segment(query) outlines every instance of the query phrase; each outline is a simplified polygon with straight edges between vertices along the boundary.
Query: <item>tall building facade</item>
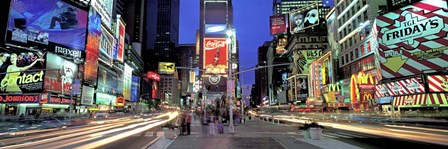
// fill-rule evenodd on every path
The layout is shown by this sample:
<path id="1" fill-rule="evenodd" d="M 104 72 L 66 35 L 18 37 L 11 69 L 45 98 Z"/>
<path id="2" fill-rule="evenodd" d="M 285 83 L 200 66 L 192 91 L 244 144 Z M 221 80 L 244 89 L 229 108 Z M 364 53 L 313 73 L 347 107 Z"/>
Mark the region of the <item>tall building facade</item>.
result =
<path id="1" fill-rule="evenodd" d="M 234 33 L 238 32 L 233 26 L 233 9 L 232 0 L 200 0 L 200 15 L 198 43 L 200 56 L 199 64 L 199 68 L 206 71 L 201 72 L 201 78 L 206 89 L 208 90 L 208 94 L 214 94 L 218 96 L 226 94 L 228 88 L 227 83 L 228 76 L 227 73 L 229 68 L 232 68 L 236 73 L 239 65 L 238 60 L 238 44 L 235 35 L 230 39 L 230 43 L 227 42 L 228 35 L 225 33 L 230 30 Z M 231 57 L 227 56 L 229 51 L 231 53 Z M 229 65 L 227 60 L 230 60 L 232 64 Z"/>
<path id="2" fill-rule="evenodd" d="M 259 69 L 255 69 L 255 88 L 253 93 L 253 97 L 251 97 L 255 105 L 259 105 L 262 103 L 262 99 L 268 95 L 268 72 L 268 68 L 263 68 Z M 266 66 L 267 64 L 267 52 L 271 44 L 271 42 L 270 41 L 266 41 L 262 46 L 258 47 L 258 59 L 257 66 L 259 67 Z"/>

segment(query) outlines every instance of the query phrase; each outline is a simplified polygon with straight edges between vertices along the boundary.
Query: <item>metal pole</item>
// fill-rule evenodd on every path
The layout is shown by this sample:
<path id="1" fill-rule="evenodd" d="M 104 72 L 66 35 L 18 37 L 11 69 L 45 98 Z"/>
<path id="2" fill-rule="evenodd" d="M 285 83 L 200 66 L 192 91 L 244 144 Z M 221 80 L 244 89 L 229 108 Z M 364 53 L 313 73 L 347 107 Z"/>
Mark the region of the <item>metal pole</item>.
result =
<path id="1" fill-rule="evenodd" d="M 245 105 L 244 102 L 245 104 L 244 89 L 244 84 L 243 75 L 241 75 L 241 87 L 240 85 L 241 91 L 241 123 L 244 123 L 245 121 L 244 109 Z"/>
<path id="2" fill-rule="evenodd" d="M 230 87 L 228 90 L 229 105 L 229 112 L 230 120 L 229 129 L 229 133 L 234 133 L 233 115 L 233 99 L 232 86 L 233 80 L 232 69 L 231 57 L 231 53 L 233 46 L 233 33 L 230 36 L 231 39 L 228 48 L 229 48 L 228 53 L 228 79 L 229 79 L 228 83 L 232 83 L 228 86 Z M 232 30 L 230 31 L 233 32 Z"/>

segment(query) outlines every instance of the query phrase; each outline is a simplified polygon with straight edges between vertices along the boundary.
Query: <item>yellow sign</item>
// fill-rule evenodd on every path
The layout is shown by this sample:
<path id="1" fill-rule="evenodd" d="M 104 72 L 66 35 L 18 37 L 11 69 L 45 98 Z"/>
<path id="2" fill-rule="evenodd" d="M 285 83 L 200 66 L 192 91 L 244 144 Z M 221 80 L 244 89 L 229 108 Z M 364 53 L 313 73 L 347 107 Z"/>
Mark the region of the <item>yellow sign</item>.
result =
<path id="1" fill-rule="evenodd" d="M 195 82 L 196 76 L 194 71 L 190 71 L 189 74 L 189 83 L 195 83 L 196 81 Z"/>
<path id="2" fill-rule="evenodd" d="M 372 94 L 369 93 L 365 93 L 363 99 L 363 101 L 367 101 L 368 100 L 373 99 Z"/>
<path id="3" fill-rule="evenodd" d="M 171 62 L 159 62 L 159 74 L 174 74 L 176 69 L 175 67 L 175 63 Z"/>
<path id="4" fill-rule="evenodd" d="M 352 103 L 356 103 L 357 100 L 360 99 L 360 95 L 358 85 L 361 84 L 375 84 L 375 83 L 371 74 L 366 74 L 363 72 L 359 72 L 358 75 L 354 74 L 351 76 L 350 89 L 350 98 L 352 102 Z"/>
<path id="5" fill-rule="evenodd" d="M 396 73 L 405 63 L 408 60 L 406 59 L 402 59 L 401 56 L 397 56 L 393 57 L 387 58 L 387 62 L 383 64 L 385 66 L 391 70 Z"/>
<path id="6" fill-rule="evenodd" d="M 331 92 L 339 92 L 340 90 L 340 86 L 337 84 L 330 84 L 328 87 L 328 91 Z"/>

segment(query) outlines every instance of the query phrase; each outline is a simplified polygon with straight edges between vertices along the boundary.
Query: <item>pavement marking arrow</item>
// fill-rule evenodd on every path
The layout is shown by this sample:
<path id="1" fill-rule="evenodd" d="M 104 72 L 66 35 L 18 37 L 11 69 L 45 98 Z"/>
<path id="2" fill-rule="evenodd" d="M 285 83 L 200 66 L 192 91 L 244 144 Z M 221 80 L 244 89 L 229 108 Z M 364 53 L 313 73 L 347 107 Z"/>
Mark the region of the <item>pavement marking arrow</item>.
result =
<path id="1" fill-rule="evenodd" d="M 396 56 L 388 58 L 387 57 L 387 62 L 382 64 L 391 70 L 395 73 L 401 68 L 408 59 L 409 58 L 402 59 L 401 56 Z"/>

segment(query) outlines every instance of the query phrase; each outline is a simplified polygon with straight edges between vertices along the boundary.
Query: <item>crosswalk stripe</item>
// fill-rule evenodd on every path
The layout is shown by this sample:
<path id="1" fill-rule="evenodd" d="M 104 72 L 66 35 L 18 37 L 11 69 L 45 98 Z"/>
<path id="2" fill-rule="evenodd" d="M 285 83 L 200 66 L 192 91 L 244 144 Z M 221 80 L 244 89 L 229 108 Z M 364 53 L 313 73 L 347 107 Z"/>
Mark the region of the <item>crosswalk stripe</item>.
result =
<path id="1" fill-rule="evenodd" d="M 140 133 L 138 133 L 131 136 L 135 137 L 138 137 L 142 134 Z"/>
<path id="2" fill-rule="evenodd" d="M 146 132 L 144 136 L 147 137 L 153 137 L 154 133 L 155 132 Z"/>
<path id="3" fill-rule="evenodd" d="M 164 134 L 164 132 L 163 131 L 159 131 L 155 134 L 158 135 L 155 137 L 163 136 Z"/>

